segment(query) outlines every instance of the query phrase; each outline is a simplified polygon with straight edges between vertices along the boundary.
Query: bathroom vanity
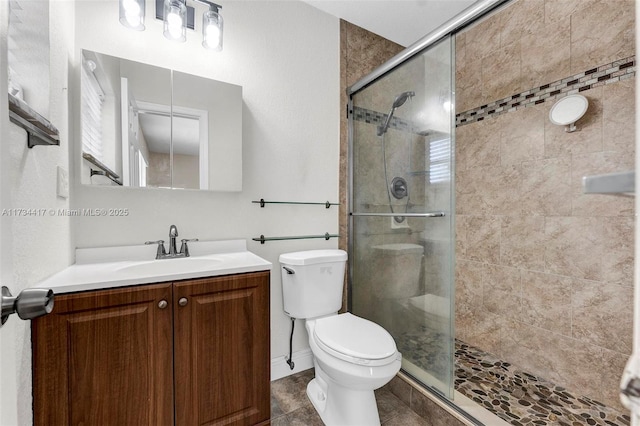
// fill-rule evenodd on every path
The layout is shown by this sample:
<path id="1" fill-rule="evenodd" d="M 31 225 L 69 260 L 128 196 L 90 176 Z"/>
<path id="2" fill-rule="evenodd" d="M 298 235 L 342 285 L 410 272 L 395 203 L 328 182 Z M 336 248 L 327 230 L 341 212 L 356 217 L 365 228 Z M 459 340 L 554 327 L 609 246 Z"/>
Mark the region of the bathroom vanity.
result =
<path id="1" fill-rule="evenodd" d="M 55 305 L 52 313 L 32 322 L 34 419 L 36 425 L 64 424 L 137 425 L 182 425 L 215 424 L 250 425 L 268 423 L 270 415 L 270 362 L 269 291 L 270 263 L 246 251 L 217 253 L 177 260 L 100 262 L 74 265 L 47 281 L 56 293 Z M 199 245 L 193 245 L 192 251 L 203 250 Z M 78 256 L 81 262 L 86 253 Z"/>

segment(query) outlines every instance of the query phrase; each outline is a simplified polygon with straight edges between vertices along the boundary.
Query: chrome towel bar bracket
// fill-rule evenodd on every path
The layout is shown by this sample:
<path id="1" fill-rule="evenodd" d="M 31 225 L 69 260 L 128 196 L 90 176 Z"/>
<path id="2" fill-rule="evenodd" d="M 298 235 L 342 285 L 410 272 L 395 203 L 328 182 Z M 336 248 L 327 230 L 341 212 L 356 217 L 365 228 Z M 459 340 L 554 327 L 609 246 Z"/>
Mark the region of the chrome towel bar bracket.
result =
<path id="1" fill-rule="evenodd" d="M 258 241 L 262 244 L 268 241 L 290 240 L 309 239 L 316 239 L 323 238 L 328 241 L 331 238 L 337 238 L 340 236 L 337 234 L 329 234 L 328 232 L 323 235 L 294 236 L 272 237 L 265 237 L 264 235 L 260 235 L 260 237 L 256 238 L 252 238 L 253 241 Z"/>
<path id="2" fill-rule="evenodd" d="M 294 204 L 301 205 L 324 205 L 328 209 L 333 205 L 339 205 L 339 203 L 332 203 L 328 201 L 324 202 L 308 202 L 286 201 L 266 201 L 262 198 L 258 201 L 252 201 L 252 203 L 259 204 L 261 208 L 264 208 L 266 204 L 289 204 L 296 205 Z"/>

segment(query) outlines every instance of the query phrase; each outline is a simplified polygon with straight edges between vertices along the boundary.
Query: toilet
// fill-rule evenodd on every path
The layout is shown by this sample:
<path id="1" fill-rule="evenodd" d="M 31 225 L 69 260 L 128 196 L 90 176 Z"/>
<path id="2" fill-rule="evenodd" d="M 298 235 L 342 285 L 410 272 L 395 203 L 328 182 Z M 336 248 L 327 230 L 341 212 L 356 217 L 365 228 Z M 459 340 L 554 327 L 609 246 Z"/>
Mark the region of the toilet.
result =
<path id="1" fill-rule="evenodd" d="M 420 294 L 420 276 L 424 254 L 424 249 L 422 245 L 406 243 L 397 243 L 395 244 L 385 244 L 372 247 L 372 261 L 376 266 L 370 282 L 375 296 L 381 299 L 407 299 Z"/>
<path id="2" fill-rule="evenodd" d="M 342 293 L 347 253 L 342 250 L 312 250 L 282 254 L 279 259 L 281 266 L 284 310 L 291 318 L 304 319 L 309 338 L 309 344 L 314 357 L 315 377 L 307 386 L 307 395 L 324 423 L 329 426 L 367 426 L 380 424 L 374 391 L 389 382 L 399 371 L 401 364 L 401 355 L 397 350 L 393 337 L 382 327 L 372 322 L 349 313 L 338 314 L 342 301 Z"/>

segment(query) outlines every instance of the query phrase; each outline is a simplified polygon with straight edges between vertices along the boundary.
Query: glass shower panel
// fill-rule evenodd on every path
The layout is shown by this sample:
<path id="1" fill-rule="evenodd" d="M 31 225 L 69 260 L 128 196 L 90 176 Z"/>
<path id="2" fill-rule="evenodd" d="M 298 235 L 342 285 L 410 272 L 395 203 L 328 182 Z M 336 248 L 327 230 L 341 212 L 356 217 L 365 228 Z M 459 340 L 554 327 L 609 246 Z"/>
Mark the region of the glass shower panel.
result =
<path id="1" fill-rule="evenodd" d="M 453 395 L 453 357 L 454 345 L 453 322 L 453 159 L 452 38 L 447 38 L 408 61 L 352 96 L 353 112 L 350 117 L 351 133 L 351 260 L 351 309 L 355 314 L 379 323 L 392 334 L 403 357 L 402 369 L 413 377 L 449 397 Z"/>

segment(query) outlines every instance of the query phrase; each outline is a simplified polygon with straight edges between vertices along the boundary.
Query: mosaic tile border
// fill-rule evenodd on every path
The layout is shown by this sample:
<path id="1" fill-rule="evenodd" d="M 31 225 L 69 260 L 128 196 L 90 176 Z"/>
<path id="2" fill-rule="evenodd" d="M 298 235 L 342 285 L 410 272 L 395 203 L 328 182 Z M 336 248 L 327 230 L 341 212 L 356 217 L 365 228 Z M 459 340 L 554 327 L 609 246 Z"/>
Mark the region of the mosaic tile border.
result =
<path id="1" fill-rule="evenodd" d="M 383 125 L 387 118 L 388 114 L 384 114 L 376 111 L 370 110 L 360 107 L 354 106 L 353 111 L 353 117 L 354 121 L 358 121 L 376 125 L 376 127 Z M 415 133 L 412 123 L 406 120 L 393 116 L 388 127 L 396 130 Z"/>
<path id="2" fill-rule="evenodd" d="M 506 113 L 511 112 L 534 105 L 541 104 L 548 100 L 553 100 L 601 86 L 630 78 L 635 76 L 636 68 L 635 55 L 630 57 L 618 60 L 541 86 L 490 103 L 471 110 L 465 111 L 456 115 L 456 127 L 477 122 Z"/>

